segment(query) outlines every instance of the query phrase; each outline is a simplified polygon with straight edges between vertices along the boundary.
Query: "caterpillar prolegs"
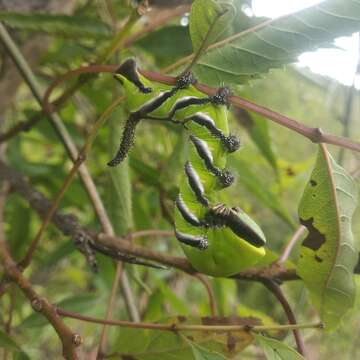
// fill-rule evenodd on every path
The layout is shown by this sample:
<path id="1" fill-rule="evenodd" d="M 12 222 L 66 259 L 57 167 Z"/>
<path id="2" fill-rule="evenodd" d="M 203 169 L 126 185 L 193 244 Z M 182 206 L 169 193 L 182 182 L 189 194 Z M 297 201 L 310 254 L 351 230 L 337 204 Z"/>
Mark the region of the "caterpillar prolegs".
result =
<path id="1" fill-rule="evenodd" d="M 266 240 L 262 230 L 251 218 L 238 208 L 230 208 L 218 202 L 218 191 L 232 185 L 234 177 L 225 167 L 228 154 L 239 149 L 240 143 L 237 137 L 229 133 L 227 116 L 229 90 L 221 87 L 215 96 L 207 97 L 193 86 L 195 81 L 191 74 L 182 75 L 173 87 L 159 83 L 152 82 L 138 72 L 134 60 L 130 59 L 121 64 L 114 76 L 121 82 L 125 90 L 127 106 L 130 114 L 125 126 L 118 153 L 107 165 L 114 166 L 118 164 L 124 159 L 133 143 L 136 125 L 143 119 L 153 119 L 176 122 L 183 125 L 189 133 L 189 144 L 188 159 L 185 164 L 179 193 L 175 203 L 175 234 L 185 254 L 194 268 L 200 272 L 214 276 L 227 276 L 232 275 L 257 263 L 265 253 L 263 246 Z"/>

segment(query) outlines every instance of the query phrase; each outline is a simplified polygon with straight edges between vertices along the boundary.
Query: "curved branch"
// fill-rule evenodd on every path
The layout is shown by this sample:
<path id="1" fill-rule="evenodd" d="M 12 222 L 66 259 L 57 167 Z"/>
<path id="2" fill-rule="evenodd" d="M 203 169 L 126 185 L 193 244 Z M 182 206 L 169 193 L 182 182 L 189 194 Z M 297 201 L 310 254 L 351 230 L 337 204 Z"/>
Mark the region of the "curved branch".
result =
<path id="1" fill-rule="evenodd" d="M 22 274 L 14 260 L 12 258 L 7 248 L 2 231 L 0 234 L 0 261 L 3 265 L 4 271 L 8 279 L 14 282 L 28 299 L 29 300 L 34 311 L 41 313 L 53 327 L 61 340 L 63 348 L 63 356 L 69 360 L 74 360 L 78 359 L 76 348 L 83 342 L 80 335 L 72 332 L 70 328 L 68 328 L 58 315 L 54 306 L 44 297 L 38 295 L 34 290 L 31 284 Z"/>
<path id="2" fill-rule="evenodd" d="M 84 241 L 88 241 L 88 245 L 95 250 L 106 252 L 106 255 L 118 260 L 119 254 L 124 255 L 131 255 L 143 259 L 148 260 L 192 274 L 197 273 L 185 257 L 181 257 L 171 256 L 165 253 L 157 252 L 147 248 L 133 244 L 128 241 L 132 234 L 129 234 L 123 237 L 118 237 L 102 233 L 98 233 L 92 230 L 81 227 L 73 215 L 66 215 L 56 211 L 52 217 L 51 221 L 64 235 L 69 236 L 76 240 L 80 238 Z M 50 201 L 41 193 L 33 188 L 25 178 L 19 173 L 0 161 L 0 179 L 4 179 L 9 182 L 13 190 L 23 197 L 36 212 L 43 218 L 45 217 L 52 205 Z M 290 270 L 278 264 L 274 264 L 265 268 L 253 268 L 235 275 L 230 278 L 234 278 L 252 281 L 261 281 L 265 279 L 273 279 L 279 281 L 297 280 L 298 278 L 294 270 Z M 172 232 L 168 231 L 151 229 L 133 233 L 134 238 L 142 236 L 159 236 L 168 237 Z"/>
<path id="3" fill-rule="evenodd" d="M 282 306 L 290 324 L 295 325 L 297 324 L 295 316 L 288 302 L 279 285 L 278 285 L 272 280 L 264 280 L 263 283 L 273 294 L 275 296 Z M 294 336 L 297 346 L 298 352 L 305 357 L 306 352 L 305 349 L 305 345 L 302 337 L 299 331 L 299 328 L 295 328 L 291 331 L 293 331 Z"/>
<path id="4" fill-rule="evenodd" d="M 350 140 L 350 139 L 324 133 L 320 128 L 309 127 L 295 120 L 265 107 L 254 103 L 238 96 L 231 96 L 228 101 L 236 107 L 245 109 L 256 113 L 307 138 L 314 143 L 325 143 L 334 145 L 360 152 L 360 143 Z M 44 106 L 51 112 L 55 103 L 56 109 L 62 102 L 61 96 L 52 103 L 49 103 L 50 95 L 57 86 L 66 80 L 79 74 L 96 73 L 113 73 L 116 69 L 118 65 L 93 65 L 91 66 L 81 67 L 65 74 L 54 82 L 48 89 L 44 98 Z M 150 80 L 170 85 L 174 85 L 177 78 L 150 71 L 140 70 L 141 74 Z M 216 94 L 217 89 L 198 83 L 194 85 L 198 90 L 210 96 Z"/>

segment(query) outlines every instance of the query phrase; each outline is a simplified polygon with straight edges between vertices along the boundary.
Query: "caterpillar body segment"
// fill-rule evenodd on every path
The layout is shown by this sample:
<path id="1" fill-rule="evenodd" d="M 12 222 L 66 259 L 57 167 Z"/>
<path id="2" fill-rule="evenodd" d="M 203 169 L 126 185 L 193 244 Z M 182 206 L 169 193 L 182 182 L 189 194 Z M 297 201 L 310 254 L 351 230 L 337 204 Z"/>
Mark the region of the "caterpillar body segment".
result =
<path id="1" fill-rule="evenodd" d="M 175 203 L 175 234 L 185 254 L 195 269 L 206 274 L 214 276 L 227 276 L 232 275 L 257 263 L 265 253 L 264 247 L 265 237 L 259 226 L 247 215 L 237 208 L 230 208 L 219 203 L 219 191 L 231 185 L 234 179 L 233 175 L 225 168 L 228 154 L 237 150 L 240 145 L 238 138 L 230 134 L 227 120 L 228 110 L 227 98 L 229 91 L 222 87 L 214 97 L 207 97 L 193 86 L 194 80 L 189 73 L 181 77 L 175 87 L 152 82 L 137 72 L 134 60 L 128 60 L 120 67 L 115 76 L 123 85 L 127 99 L 127 105 L 130 115 L 126 123 L 119 150 L 114 159 L 109 162 L 109 166 L 115 166 L 124 159 L 132 144 L 136 125 L 143 119 L 155 119 L 180 123 L 186 128 L 189 134 L 188 159 L 184 165 L 178 198 Z"/>

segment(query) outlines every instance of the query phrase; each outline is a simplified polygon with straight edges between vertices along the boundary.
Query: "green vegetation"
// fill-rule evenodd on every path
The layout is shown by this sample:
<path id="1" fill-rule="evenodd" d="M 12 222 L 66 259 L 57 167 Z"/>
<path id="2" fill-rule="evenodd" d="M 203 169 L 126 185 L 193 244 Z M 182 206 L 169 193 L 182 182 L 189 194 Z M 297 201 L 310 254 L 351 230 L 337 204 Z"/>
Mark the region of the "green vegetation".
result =
<path id="1" fill-rule="evenodd" d="M 245 0 L 205 0 L 183 1 L 178 8 L 160 1 L 73 1 L 72 15 L 35 10 L 28 12 L 0 8 L 1 73 L 0 89 L 7 80 L 7 86 L 1 100 L 0 159 L 0 355 L 5 359 L 79 359 L 103 358 L 134 360 L 312 359 L 355 359 L 360 357 L 360 351 L 356 343 L 360 326 L 359 305 L 356 289 L 359 285 L 358 239 L 360 234 L 358 182 L 360 177 L 360 128 L 358 124 L 359 98 L 357 90 L 299 69 L 291 65 L 302 52 L 332 45 L 334 39 L 360 30 L 360 6 L 356 0 L 327 0 L 318 5 L 275 20 L 247 17 L 242 11 Z M 116 168 L 106 166 L 119 147 L 129 107 L 144 104 L 133 93 L 124 101 L 122 85 L 111 75 L 124 60 L 135 57 L 142 75 L 154 89 L 173 87 L 177 75 L 190 68 L 199 81 L 197 87 L 206 97 L 225 84 L 231 88 L 229 127 L 241 140 L 241 150 L 230 155 L 227 166 L 236 177 L 235 184 L 219 193 L 220 201 L 231 207 L 240 207 L 260 226 L 266 237 L 265 256 L 233 277 L 213 277 L 197 273 L 185 256 L 174 234 L 174 207 L 189 150 L 188 134 L 185 128 L 169 121 L 141 120 L 137 126 L 135 142 L 125 160 Z M 29 50 L 30 45 L 42 43 L 39 53 Z M 232 262 L 244 255 L 235 253 Z"/>

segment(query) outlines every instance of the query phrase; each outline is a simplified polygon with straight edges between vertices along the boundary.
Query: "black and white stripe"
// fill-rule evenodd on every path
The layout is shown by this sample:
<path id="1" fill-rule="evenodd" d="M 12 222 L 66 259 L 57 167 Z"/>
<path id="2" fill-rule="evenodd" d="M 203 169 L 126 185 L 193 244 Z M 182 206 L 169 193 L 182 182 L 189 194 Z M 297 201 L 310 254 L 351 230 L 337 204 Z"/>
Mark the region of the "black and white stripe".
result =
<path id="1" fill-rule="evenodd" d="M 185 171 L 188 181 L 188 182 L 198 201 L 203 205 L 207 207 L 209 203 L 208 199 L 204 196 L 204 189 L 203 185 L 199 176 L 188 160 L 185 165 Z"/>
<path id="2" fill-rule="evenodd" d="M 202 236 L 197 236 L 180 232 L 176 230 L 175 233 L 176 238 L 181 242 L 185 244 L 199 249 L 200 250 L 206 250 L 208 247 L 208 242 L 206 238 Z"/>
<path id="3" fill-rule="evenodd" d="M 177 198 L 175 203 L 178 209 L 185 221 L 194 226 L 198 227 L 202 225 L 202 223 L 188 208 L 183 200 L 181 196 L 181 194 L 179 194 Z"/>
<path id="4" fill-rule="evenodd" d="M 186 119 L 186 121 L 193 121 L 199 125 L 206 128 L 210 133 L 211 135 L 220 140 L 222 144 L 229 153 L 233 152 L 239 149 L 240 145 L 240 141 L 235 135 L 225 136 L 221 130 L 216 127 L 215 123 L 212 118 L 207 115 L 200 112 Z"/>
<path id="5" fill-rule="evenodd" d="M 201 98 L 190 96 L 184 96 L 175 102 L 169 114 L 169 118 L 173 118 L 175 114 L 177 111 L 185 108 L 192 105 L 202 105 L 206 104 L 210 102 L 210 98 Z"/>
<path id="6" fill-rule="evenodd" d="M 213 157 L 211 151 L 208 146 L 206 142 L 190 134 L 190 139 L 194 145 L 199 157 L 203 160 L 206 167 L 209 172 L 213 174 L 217 178 L 220 183 L 221 187 L 227 187 L 232 184 L 234 180 L 234 176 L 227 170 L 222 170 L 215 166 L 213 161 Z"/>

